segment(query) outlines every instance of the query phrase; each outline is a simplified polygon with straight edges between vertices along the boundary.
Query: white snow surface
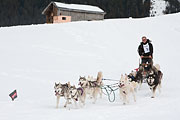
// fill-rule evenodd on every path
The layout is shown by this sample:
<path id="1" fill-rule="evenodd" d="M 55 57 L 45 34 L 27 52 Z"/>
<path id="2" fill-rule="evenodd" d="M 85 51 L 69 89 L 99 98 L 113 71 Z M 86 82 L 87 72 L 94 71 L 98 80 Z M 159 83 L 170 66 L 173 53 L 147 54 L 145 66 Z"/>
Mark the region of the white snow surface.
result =
<path id="1" fill-rule="evenodd" d="M 151 0 L 151 4 L 150 15 L 151 17 L 155 16 L 159 16 L 164 15 L 164 11 L 165 11 L 168 4 L 169 3 L 163 0 Z"/>
<path id="2" fill-rule="evenodd" d="M 96 21 L 86 22 L 88 21 L 66 23 L 62 24 L 49 24 L 11 27 L 0 28 L 0 82 L 0 120 L 72 120 L 72 119 L 79 120 L 133 120 L 157 120 L 161 119 L 166 120 L 179 120 L 180 102 L 180 96 L 179 92 L 180 86 L 179 74 L 180 60 L 179 48 L 180 39 L 180 13 L 176 14 L 168 15 L 150 18 L 136 19 L 115 19 L 100 21 Z M 104 94 L 102 99 L 98 98 L 96 103 L 92 105 L 92 100 L 88 99 L 84 107 L 76 109 L 74 105 L 69 106 L 70 110 L 63 107 L 65 100 L 60 98 L 60 105 L 58 109 L 55 108 L 56 104 L 56 99 L 54 91 L 54 83 L 57 82 L 65 83 L 69 81 L 77 86 L 79 75 L 85 76 L 90 75 L 96 76 L 98 71 L 102 71 L 104 78 L 116 79 L 119 80 L 121 74 L 129 73 L 132 70 L 138 67 L 139 57 L 137 51 L 137 47 L 141 41 L 141 37 L 145 35 L 151 40 L 154 46 L 154 64 L 159 63 L 164 74 L 162 82 L 162 90 L 161 94 L 157 91 L 156 96 L 153 100 L 151 97 L 151 93 L 149 87 L 144 83 L 141 90 L 136 92 L 137 102 L 134 102 L 131 97 L 129 104 L 123 106 L 122 101 L 119 97 L 119 92 L 116 90 L 116 102 L 110 103 Z M 18 98 L 12 101 L 8 95 L 15 89 L 17 90 Z M 114 82 L 105 83 L 106 84 L 113 84 Z"/>
<path id="3" fill-rule="evenodd" d="M 57 2 L 53 2 L 59 7 L 71 9 L 78 10 L 92 11 L 95 12 L 105 12 L 103 10 L 98 7 L 89 5 L 74 4 L 68 4 Z"/>

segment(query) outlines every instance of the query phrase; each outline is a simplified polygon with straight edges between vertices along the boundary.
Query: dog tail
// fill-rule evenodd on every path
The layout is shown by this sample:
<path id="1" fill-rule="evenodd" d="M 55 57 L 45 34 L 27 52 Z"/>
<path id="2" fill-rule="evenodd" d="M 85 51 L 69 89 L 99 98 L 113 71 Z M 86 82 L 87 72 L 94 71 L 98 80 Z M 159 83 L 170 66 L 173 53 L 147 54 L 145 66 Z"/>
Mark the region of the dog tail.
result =
<path id="1" fill-rule="evenodd" d="M 71 86 L 69 80 L 68 82 L 68 86 L 70 89 Z"/>
<path id="2" fill-rule="evenodd" d="M 155 68 L 159 71 L 160 71 L 160 65 L 159 64 L 155 64 Z"/>
<path id="3" fill-rule="evenodd" d="M 97 82 L 100 83 L 102 82 L 103 76 L 101 71 L 99 71 L 97 77 Z"/>

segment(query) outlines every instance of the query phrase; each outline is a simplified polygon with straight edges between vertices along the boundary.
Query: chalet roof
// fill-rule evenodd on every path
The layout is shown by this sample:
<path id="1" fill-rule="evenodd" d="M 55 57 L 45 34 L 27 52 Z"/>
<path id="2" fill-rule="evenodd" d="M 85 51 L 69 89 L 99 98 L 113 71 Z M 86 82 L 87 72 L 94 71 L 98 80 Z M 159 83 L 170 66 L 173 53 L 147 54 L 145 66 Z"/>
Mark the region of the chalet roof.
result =
<path id="1" fill-rule="evenodd" d="M 105 13 L 103 10 L 96 6 L 87 5 L 73 4 L 68 4 L 57 2 L 52 2 L 43 10 L 42 14 L 45 14 L 46 11 L 51 4 L 54 4 L 57 8 L 68 9 L 74 11 L 79 11 L 90 12 L 101 13 Z"/>

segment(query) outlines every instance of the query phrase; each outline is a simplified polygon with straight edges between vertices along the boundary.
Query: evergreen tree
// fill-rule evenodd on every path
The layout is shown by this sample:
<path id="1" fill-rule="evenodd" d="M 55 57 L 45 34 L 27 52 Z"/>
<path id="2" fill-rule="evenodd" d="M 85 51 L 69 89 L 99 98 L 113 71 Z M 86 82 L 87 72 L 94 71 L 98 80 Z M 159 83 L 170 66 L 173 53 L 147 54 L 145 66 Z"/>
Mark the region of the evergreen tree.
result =
<path id="1" fill-rule="evenodd" d="M 180 12 L 180 1 L 176 0 L 164 0 L 167 1 L 169 3 L 167 7 L 166 8 L 165 14 L 175 13 Z"/>
<path id="2" fill-rule="evenodd" d="M 42 12 L 45 8 L 52 0 L 0 0 L 0 27 L 3 26 L 21 25 L 36 24 L 45 23 L 45 18 L 46 17 L 41 14 Z M 122 18 L 135 17 L 133 18 L 147 17 L 149 16 L 150 4 L 150 0 L 55 0 L 58 2 L 68 3 L 75 4 L 82 4 L 98 6 L 106 12 L 105 18 Z M 172 13 L 179 12 L 180 10 L 180 3 L 176 0 L 165 0 L 169 2 L 169 4 L 167 7 L 166 13 Z"/>

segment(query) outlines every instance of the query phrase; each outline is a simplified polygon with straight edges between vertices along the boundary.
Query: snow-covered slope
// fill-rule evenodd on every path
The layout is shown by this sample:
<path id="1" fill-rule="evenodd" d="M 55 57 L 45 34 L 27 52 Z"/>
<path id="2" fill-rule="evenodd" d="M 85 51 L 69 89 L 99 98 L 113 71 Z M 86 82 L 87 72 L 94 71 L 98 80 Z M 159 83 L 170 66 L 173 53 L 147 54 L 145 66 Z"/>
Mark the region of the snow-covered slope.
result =
<path id="1" fill-rule="evenodd" d="M 89 120 L 93 119 L 100 120 L 110 119 L 119 120 L 119 119 L 126 120 L 134 119 L 143 120 L 160 119 L 167 120 L 171 119 L 175 120 L 179 120 L 180 103 L 179 84 L 180 50 L 179 44 L 180 32 L 180 14 L 173 14 L 164 16 L 140 19 L 118 19 L 101 21 L 85 22 L 77 22 L 61 24 L 52 24 L 23 26 L 0 28 L 0 86 L 0 120 L 36 120 L 45 119 L 43 120 L 78 119 L 80 120 L 85 119 Z M 100 70 L 103 72 L 104 78 L 119 79 L 121 74 L 128 73 L 132 70 L 138 67 L 139 57 L 137 53 L 137 47 L 141 41 L 141 37 L 144 35 L 151 39 L 154 46 L 154 63 L 159 63 L 164 74 L 162 85 L 162 93 L 159 95 L 158 91 L 155 99 L 150 98 L 151 93 L 147 85 L 145 83 L 141 90 L 137 92 L 137 101 L 135 104 L 131 99 L 130 104 L 124 106 L 118 96 L 118 91 L 116 94 L 116 101 L 113 103 L 109 103 L 106 96 L 98 100 L 96 104 L 92 104 L 92 100 L 87 100 L 85 107 L 76 110 L 73 105 L 71 110 L 63 109 L 64 100 L 60 99 L 60 108 L 55 110 L 56 100 L 53 87 L 55 82 L 59 82 L 64 83 L 69 81 L 77 86 L 79 75 L 92 75 L 95 77 Z M 13 103 L 8 95 L 8 94 L 17 88 L 18 97 Z"/>

